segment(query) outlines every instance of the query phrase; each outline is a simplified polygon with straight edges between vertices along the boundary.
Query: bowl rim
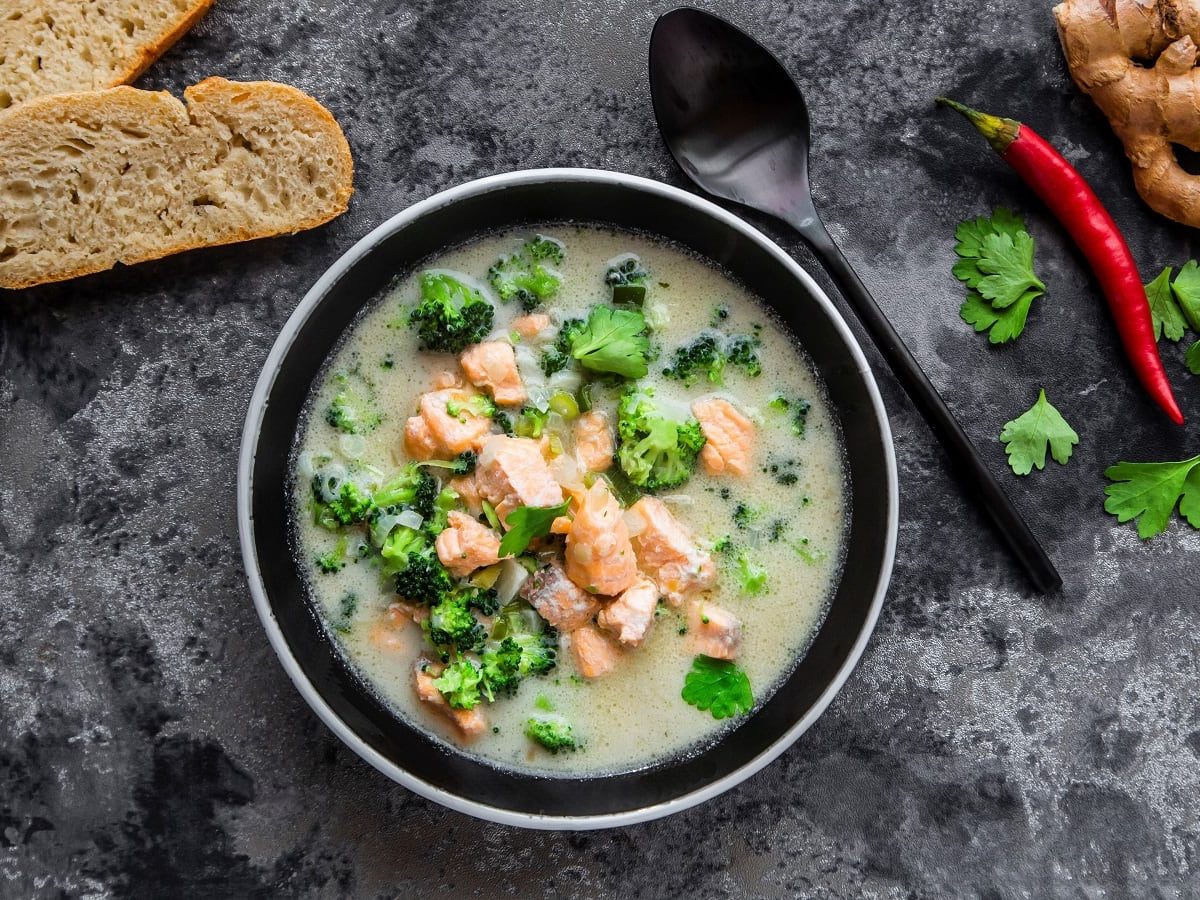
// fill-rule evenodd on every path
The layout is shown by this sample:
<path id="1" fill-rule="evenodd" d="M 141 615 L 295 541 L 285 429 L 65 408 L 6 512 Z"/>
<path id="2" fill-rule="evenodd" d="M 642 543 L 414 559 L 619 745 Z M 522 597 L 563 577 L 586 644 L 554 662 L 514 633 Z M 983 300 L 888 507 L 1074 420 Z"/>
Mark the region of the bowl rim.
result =
<path id="1" fill-rule="evenodd" d="M 541 830 L 590 830 L 637 824 L 679 812 L 709 800 L 743 782 L 780 756 L 823 714 L 856 667 L 875 628 L 892 575 L 898 532 L 898 477 L 894 445 L 887 413 L 876 381 L 862 348 L 839 311 L 814 279 L 774 241 L 741 218 L 703 197 L 655 180 L 609 170 L 585 168 L 537 168 L 485 176 L 447 189 L 409 206 L 378 225 L 342 254 L 314 283 L 285 322 L 264 363 L 249 402 L 240 446 L 237 489 L 237 514 L 241 552 L 254 605 L 274 651 L 294 686 L 319 718 L 350 749 L 384 775 L 422 797 L 456 811 L 501 824 Z M 869 397 L 880 431 L 887 483 L 888 517 L 881 574 L 861 629 L 836 674 L 803 717 L 752 760 L 701 788 L 661 803 L 621 812 L 578 816 L 561 816 L 518 812 L 469 800 L 419 779 L 368 745 L 333 711 L 303 671 L 272 612 L 257 558 L 252 509 L 252 472 L 266 404 L 283 360 L 312 311 L 343 274 L 394 232 L 434 210 L 467 198 L 520 185 L 547 182 L 583 182 L 637 190 L 674 200 L 733 229 L 768 252 L 814 297 L 846 342 Z"/>

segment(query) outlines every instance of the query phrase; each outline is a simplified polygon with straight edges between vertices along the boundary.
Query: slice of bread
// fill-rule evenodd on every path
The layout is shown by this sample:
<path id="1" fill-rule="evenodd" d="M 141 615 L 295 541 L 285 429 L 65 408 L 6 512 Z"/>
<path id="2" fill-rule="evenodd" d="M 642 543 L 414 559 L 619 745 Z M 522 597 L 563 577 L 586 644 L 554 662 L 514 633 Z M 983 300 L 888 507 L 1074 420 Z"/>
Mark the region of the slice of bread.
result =
<path id="1" fill-rule="evenodd" d="M 294 87 L 267 82 L 238 83 L 211 77 L 185 91 L 187 106 L 167 93 L 120 87 L 100 91 L 46 96 L 0 112 L 0 288 L 19 288 L 106 270 L 118 263 L 133 264 L 190 249 L 294 232 L 319 225 L 345 212 L 352 189 L 353 164 L 345 137 L 329 111 Z"/>
<path id="2" fill-rule="evenodd" d="M 211 7 L 213 0 L 3 0 L 0 4 L 0 109 L 46 94 L 106 88 L 132 81 L 184 34 Z"/>

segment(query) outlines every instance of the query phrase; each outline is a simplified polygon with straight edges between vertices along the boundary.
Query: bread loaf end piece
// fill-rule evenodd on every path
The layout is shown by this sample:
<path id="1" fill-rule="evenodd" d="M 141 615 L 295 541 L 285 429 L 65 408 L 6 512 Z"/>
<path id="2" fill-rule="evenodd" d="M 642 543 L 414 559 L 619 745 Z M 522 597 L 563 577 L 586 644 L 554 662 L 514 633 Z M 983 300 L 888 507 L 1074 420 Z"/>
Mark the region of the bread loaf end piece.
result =
<path id="1" fill-rule="evenodd" d="M 352 189 L 353 164 L 345 137 L 331 114 L 310 97 L 289 86 L 267 82 L 238 83 L 213 77 L 184 91 L 187 106 L 167 93 L 122 88 L 42 97 L 0 113 L 0 287 L 20 288 L 106 270 L 118 263 L 132 264 L 191 249 L 295 232 L 327 222 L 346 210 Z"/>

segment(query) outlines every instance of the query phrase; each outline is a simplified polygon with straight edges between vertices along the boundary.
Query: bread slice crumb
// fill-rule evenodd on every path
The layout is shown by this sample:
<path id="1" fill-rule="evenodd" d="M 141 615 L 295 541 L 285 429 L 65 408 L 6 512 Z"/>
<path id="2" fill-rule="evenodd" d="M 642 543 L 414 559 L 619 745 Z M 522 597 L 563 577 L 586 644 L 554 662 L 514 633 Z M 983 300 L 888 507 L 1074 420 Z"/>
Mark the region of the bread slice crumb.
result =
<path id="1" fill-rule="evenodd" d="M 101 89 L 133 81 L 199 20 L 211 7 L 213 0 L 102 0 L 93 3 L 82 0 L 4 0 L 0 5 L 0 110 L 36 97 L 54 93 Z"/>
<path id="2" fill-rule="evenodd" d="M 352 191 L 353 164 L 346 138 L 330 113 L 312 98 L 290 86 L 267 82 L 238 83 L 211 77 L 185 91 L 186 105 L 169 94 L 123 87 L 42 97 L 0 112 L 0 288 L 21 288 L 107 270 L 119 263 L 130 265 L 187 250 L 300 231 L 320 225 L 345 211 Z"/>

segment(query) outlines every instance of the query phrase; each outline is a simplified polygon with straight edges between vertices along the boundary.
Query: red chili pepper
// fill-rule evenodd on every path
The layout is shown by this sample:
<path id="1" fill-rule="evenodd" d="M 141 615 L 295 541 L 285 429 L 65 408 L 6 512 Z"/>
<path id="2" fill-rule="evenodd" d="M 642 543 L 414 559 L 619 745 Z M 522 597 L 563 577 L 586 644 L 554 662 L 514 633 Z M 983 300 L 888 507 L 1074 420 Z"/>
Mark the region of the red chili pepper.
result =
<path id="1" fill-rule="evenodd" d="M 936 102 L 961 112 L 1050 209 L 1084 255 L 1103 290 L 1129 360 L 1146 390 L 1176 424 L 1183 424 L 1183 416 L 1176 401 L 1160 357 L 1147 296 L 1135 262 L 1124 239 L 1107 210 L 1079 172 L 1034 130 L 1017 121 L 986 114 L 943 97 Z"/>

